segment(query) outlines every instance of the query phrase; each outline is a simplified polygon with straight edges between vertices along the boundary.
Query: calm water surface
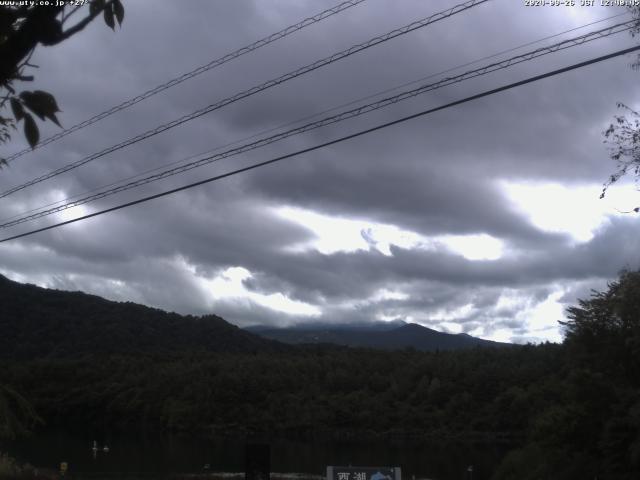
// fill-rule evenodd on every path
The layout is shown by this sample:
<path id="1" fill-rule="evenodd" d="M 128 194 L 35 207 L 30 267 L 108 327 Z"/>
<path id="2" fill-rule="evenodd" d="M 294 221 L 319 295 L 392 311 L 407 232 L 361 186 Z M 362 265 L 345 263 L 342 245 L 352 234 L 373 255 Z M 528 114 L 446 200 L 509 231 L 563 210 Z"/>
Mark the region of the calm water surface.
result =
<path id="1" fill-rule="evenodd" d="M 180 436 L 157 436 L 134 434 L 109 436 L 102 438 L 62 432 L 50 432 L 2 445 L 2 449 L 22 462 L 28 462 L 39 467 L 55 468 L 63 461 L 68 462 L 71 472 L 105 472 L 194 473 L 202 472 L 205 464 L 209 464 L 212 472 L 242 472 L 244 468 L 244 457 L 246 438 L 196 438 Z M 503 446 L 454 443 L 423 443 L 415 441 L 385 441 L 362 438 L 350 441 L 273 439 L 267 440 L 271 447 L 271 471 L 276 472 L 296 472 L 323 475 L 327 465 L 352 465 L 401 466 L 404 479 L 410 480 L 412 476 L 445 480 L 468 479 L 466 471 L 469 464 L 474 466 L 473 480 L 488 479 L 508 450 Z M 108 445 L 109 453 L 98 452 L 94 459 L 92 448 L 94 439 L 102 447 Z"/>

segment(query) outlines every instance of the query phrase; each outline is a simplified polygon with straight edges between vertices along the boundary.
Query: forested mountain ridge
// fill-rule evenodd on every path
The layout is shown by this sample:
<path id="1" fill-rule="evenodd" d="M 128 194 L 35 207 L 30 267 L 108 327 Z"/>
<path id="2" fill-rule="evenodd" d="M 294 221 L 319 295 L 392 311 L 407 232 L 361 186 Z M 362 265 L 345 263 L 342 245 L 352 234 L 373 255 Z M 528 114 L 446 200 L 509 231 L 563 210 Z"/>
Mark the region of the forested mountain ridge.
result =
<path id="1" fill-rule="evenodd" d="M 60 291 L 12 281 L 0 275 L 0 358 L 30 359 L 35 358 L 71 358 L 88 354 L 164 353 L 195 350 L 228 352 L 281 351 L 288 347 L 275 342 L 290 344 L 311 344 L 332 343 L 338 345 L 391 350 L 409 347 L 424 351 L 449 350 L 479 346 L 500 346 L 505 345 L 468 336 L 442 333 L 419 325 L 400 322 L 388 325 L 377 322 L 361 326 L 353 325 L 334 326 L 328 329 L 306 327 L 282 329 L 270 328 L 240 329 L 215 315 L 185 316 L 129 302 L 115 302 L 81 292 Z"/>
<path id="2" fill-rule="evenodd" d="M 346 346 L 372 348 L 388 350 L 411 348 L 423 351 L 450 350 L 478 347 L 487 347 L 514 346 L 511 344 L 496 342 L 482 339 L 463 334 L 450 334 L 437 331 L 414 323 L 405 323 L 398 326 L 387 328 L 373 324 L 367 328 L 348 325 L 328 325 L 323 328 L 310 328 L 303 326 L 297 326 L 285 328 L 247 328 L 247 330 L 267 338 L 290 344 L 321 344 L 328 343 Z"/>
<path id="3" fill-rule="evenodd" d="M 509 441 L 513 447 L 491 479 L 496 480 L 572 480 L 580 478 L 635 480 L 640 476 L 640 271 L 622 273 L 620 280 L 567 310 L 563 344 L 526 345 L 519 348 L 478 348 L 450 351 L 423 352 L 415 349 L 387 350 L 318 345 L 292 347 L 255 337 L 223 322 L 222 332 L 233 331 L 278 348 L 269 349 L 212 351 L 199 347 L 182 350 L 145 349 L 94 356 L 64 357 L 55 352 L 36 358 L 0 357 L 0 382 L 26 398 L 49 426 L 80 429 L 147 430 L 236 435 L 276 432 L 307 434 L 406 436 L 431 439 L 462 438 Z M 7 344 L 7 312 L 23 311 L 42 316 L 50 302 L 65 304 L 66 295 L 5 281 L 0 290 L 0 352 Z M 100 307 L 112 313 L 130 305 L 98 299 Z M 193 339 L 176 338 L 178 344 L 193 345 Z M 41 294 L 48 301 L 26 306 Z M 95 323 L 80 324 L 85 335 Z M 69 312 L 60 307 L 61 318 L 72 318 Z M 97 297 L 83 296 L 90 307 Z M 98 328 L 96 335 L 110 334 Z"/>
<path id="4" fill-rule="evenodd" d="M 129 302 L 124 303 L 111 301 L 81 292 L 71 292 L 48 289 L 12 281 L 0 275 L 0 358 L 10 359 L 59 358 L 72 358 L 90 354 L 161 353 L 189 351 L 233 352 L 281 351 L 291 347 L 249 333 L 227 322 L 216 315 L 194 316 L 185 316 Z"/>

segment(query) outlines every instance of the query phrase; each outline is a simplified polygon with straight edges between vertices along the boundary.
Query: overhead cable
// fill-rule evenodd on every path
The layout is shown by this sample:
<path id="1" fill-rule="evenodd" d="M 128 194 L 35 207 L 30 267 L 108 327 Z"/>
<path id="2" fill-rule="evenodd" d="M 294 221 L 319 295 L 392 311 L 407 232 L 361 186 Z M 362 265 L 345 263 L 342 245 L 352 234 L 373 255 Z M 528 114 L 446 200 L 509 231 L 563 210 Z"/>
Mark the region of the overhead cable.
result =
<path id="1" fill-rule="evenodd" d="M 104 190 L 85 197 L 9 221 L 0 224 L 0 228 L 7 228 L 94 201 L 197 168 L 217 161 L 262 147 L 286 138 L 375 111 L 421 94 L 510 67 L 549 54 L 584 44 L 588 42 L 626 31 L 633 27 L 635 20 L 625 22 L 569 39 L 472 70 L 428 84 L 349 110 L 243 145 L 191 162 L 115 187 Z"/>
<path id="2" fill-rule="evenodd" d="M 79 167 L 108 154 L 144 140 L 230 104 L 285 82 L 379 44 L 442 20 L 491 0 L 468 0 L 468 1 L 409 24 L 386 34 L 375 37 L 369 40 L 285 74 L 198 110 L 189 114 L 159 126 L 129 139 L 59 168 L 27 182 L 0 193 L 1 198 Z"/>
<path id="3" fill-rule="evenodd" d="M 159 93 L 226 63 L 274 42 L 316 23 L 361 3 L 366 0 L 349 0 L 316 14 L 266 37 L 209 62 L 142 93 L 104 111 L 90 118 L 72 126 L 39 142 L 34 148 L 26 148 L 11 155 L 4 160 L 9 163 L 33 150 L 54 142 L 70 134 L 93 124 Z"/>
<path id="4" fill-rule="evenodd" d="M 88 195 L 148 174 L 172 166 L 185 163 L 191 160 L 259 137 L 263 135 L 283 129 L 341 109 L 410 86 L 441 75 L 497 57 L 556 37 L 622 16 L 632 16 L 628 11 L 607 17 L 551 35 L 544 37 L 464 63 L 387 89 L 362 97 L 298 119 L 287 123 L 265 129 L 250 135 L 187 157 L 150 168 L 127 177 L 95 187 L 81 193 L 77 193 L 55 201 L 0 219 L 0 224 L 52 206 L 70 202 Z"/>
<path id="5" fill-rule="evenodd" d="M 310 152 L 352 139 L 420 117 L 508 90 L 597 63 L 616 57 L 640 50 L 640 46 L 635 46 L 565 67 L 509 84 L 426 110 L 388 122 L 348 135 L 291 153 L 215 176 L 166 191 L 145 197 L 76 218 L 1 239 L 0 243 L 3 243 L 53 229 L 146 202 L 199 186 L 272 164 Z"/>

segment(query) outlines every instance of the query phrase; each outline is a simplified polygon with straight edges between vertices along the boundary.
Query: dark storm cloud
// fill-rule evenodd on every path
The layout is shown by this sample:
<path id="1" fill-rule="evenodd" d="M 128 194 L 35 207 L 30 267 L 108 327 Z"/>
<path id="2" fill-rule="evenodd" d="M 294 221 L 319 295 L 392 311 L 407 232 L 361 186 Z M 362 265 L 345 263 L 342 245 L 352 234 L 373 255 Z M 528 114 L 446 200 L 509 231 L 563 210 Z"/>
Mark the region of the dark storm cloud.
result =
<path id="1" fill-rule="evenodd" d="M 310 318 L 273 311 L 248 300 L 228 299 L 214 301 L 200 280 L 209 280 L 236 265 L 254 274 L 242 283 L 253 293 L 284 295 L 322 308 L 321 321 L 368 321 L 380 315 L 390 318 L 413 318 L 437 327 L 433 313 L 473 305 L 473 311 L 456 319 L 464 330 L 510 328 L 518 338 L 530 338 L 517 309 L 546 300 L 552 284 L 566 286 L 564 303 L 592 284 L 614 277 L 619 269 L 636 261 L 638 229 L 632 219 L 616 219 L 602 228 L 590 242 L 574 245 L 568 235 L 539 231 L 499 188 L 498 180 L 551 181 L 569 185 L 603 182 L 612 169 L 600 135 L 621 101 L 635 102 L 637 73 L 630 70 L 628 57 L 458 107 L 245 175 L 68 227 L 0 246 L 0 269 L 19 278 L 65 289 L 81 289 L 122 300 L 138 301 L 186 313 L 213 311 L 239 324 L 296 322 Z M 518 2 L 496 1 L 369 50 L 211 114 L 1 201 L 2 216 L 76 193 L 197 153 L 377 92 L 613 13 L 606 8 L 577 20 L 554 9 L 527 9 Z M 61 121 L 67 127 L 125 99 L 338 2 L 192 2 L 133 2 L 128 6 L 123 29 L 114 33 L 98 22 L 60 47 L 39 50 L 34 61 L 40 65 L 34 86 L 53 92 L 62 108 Z M 310 62 L 454 4 L 446 1 L 370 1 L 188 82 L 17 161 L 0 173 L 0 189 L 5 189 Z M 314 233 L 273 213 L 272 209 L 283 205 L 300 207 L 325 214 L 389 224 L 427 236 L 486 233 L 504 241 L 508 253 L 495 261 L 471 261 L 450 252 L 391 247 L 391 257 L 373 250 L 324 254 L 311 250 L 294 253 L 286 248 L 314 240 Z M 278 143 L 269 149 L 154 186 L 88 206 L 87 212 L 185 183 L 243 163 L 289 152 L 532 75 L 629 45 L 632 39 L 626 34 L 432 93 L 363 118 Z M 518 290 L 520 305 L 496 307 L 504 291 Z M 374 298 L 381 289 L 402 291 L 407 299 Z M 57 132 L 53 126 L 43 125 L 43 136 Z M 24 141 L 18 135 L 12 147 L 20 149 Z"/>
<path id="2" fill-rule="evenodd" d="M 336 254 L 329 256 L 310 254 L 293 261 L 299 268 L 287 270 L 289 282 L 263 274 L 245 283 L 249 288 L 262 293 L 285 292 L 292 297 L 306 301 L 320 301 L 307 296 L 310 291 L 322 292 L 322 296 L 329 297 L 329 305 L 352 301 L 348 308 L 329 308 L 322 316 L 328 321 L 371 318 L 381 313 L 388 318 L 406 318 L 412 316 L 415 321 L 435 326 L 444 319 L 436 317 L 439 310 L 455 311 L 458 306 L 471 305 L 474 310 L 454 319 L 463 326 L 463 331 L 470 331 L 479 327 L 494 328 L 526 329 L 526 324 L 516 318 L 526 308 L 531 308 L 548 298 L 556 287 L 565 288 L 589 278 L 589 284 L 596 286 L 603 283 L 600 279 L 614 277 L 621 263 L 628 262 L 638 247 L 638 227 L 634 221 L 617 220 L 603 230 L 590 242 L 578 248 L 578 254 L 574 254 L 569 246 L 553 250 L 549 249 L 537 256 L 508 258 L 501 260 L 482 262 L 473 262 L 450 255 L 392 248 L 393 257 L 386 257 L 376 253 Z M 406 299 L 371 299 L 378 289 L 395 288 L 406 295 Z M 503 294 L 522 297 L 517 303 L 497 308 L 497 304 Z M 318 265 L 301 269 L 301 264 L 307 263 L 314 257 Z M 294 276 L 296 272 L 314 271 L 314 276 Z M 567 298 L 561 298 L 561 303 L 567 303 Z M 577 299 L 576 295 L 572 295 L 573 303 Z M 636 258 L 635 269 L 640 264 Z M 581 293 L 579 298 L 587 298 Z"/>
<path id="3" fill-rule="evenodd" d="M 380 139 L 367 159 L 360 163 L 351 161 L 354 157 L 351 151 L 338 153 L 343 161 L 329 162 L 319 158 L 318 166 L 311 160 L 289 168 L 286 176 L 275 170 L 248 177 L 256 187 L 282 201 L 339 214 L 359 216 L 380 222 L 394 224 L 427 235 L 447 233 L 462 234 L 485 232 L 498 237 L 506 237 L 513 241 L 543 244 L 563 241 L 560 236 L 543 233 L 536 229 L 509 207 L 504 198 L 494 185 L 487 181 L 481 182 L 478 176 L 466 175 L 447 165 L 447 156 L 404 152 L 400 159 L 396 153 L 385 153 L 384 141 Z"/>
<path id="4" fill-rule="evenodd" d="M 164 201 L 164 209 L 149 211 L 141 208 L 126 215 L 114 215 L 101 221 L 94 219 L 68 227 L 73 234 L 69 236 L 57 229 L 41 236 L 28 238 L 24 244 L 51 248 L 62 255 L 79 258 L 88 261 L 115 261 L 130 262 L 140 258 L 160 258 L 181 255 L 188 259 L 195 265 L 241 265 L 245 259 L 277 251 L 282 244 L 296 243 L 310 239 L 310 234 L 307 230 L 272 215 L 268 216 L 255 205 L 238 199 L 214 202 L 203 196 L 194 194 L 187 197 L 178 197 L 178 202 Z"/>
<path id="5" fill-rule="evenodd" d="M 410 299 L 397 301 L 408 309 L 420 310 L 413 302 L 420 302 L 419 306 L 436 308 L 443 305 L 464 304 L 461 298 L 471 295 L 477 308 L 485 308 L 496 302 L 501 290 L 507 288 L 536 288 L 558 282 L 565 284 L 586 279 L 615 277 L 622 263 L 635 269 L 640 259 L 634 257 L 638 244 L 638 227 L 633 220 L 617 220 L 601 231 L 592 241 L 578 247 L 559 245 L 554 249 L 548 248 L 535 254 L 529 251 L 523 252 L 492 261 L 471 261 L 454 254 L 416 250 L 409 250 L 392 247 L 393 256 L 385 256 L 377 252 L 338 253 L 331 255 L 309 252 L 304 254 L 272 255 L 276 262 L 272 264 L 260 257 L 254 262 L 247 258 L 243 265 L 259 274 L 244 283 L 248 288 L 261 293 L 285 292 L 293 298 L 314 303 L 328 298 L 337 303 L 355 299 L 367 299 L 379 289 L 399 287 Z M 538 302 L 550 294 L 548 289 L 531 291 L 531 296 Z M 437 294 L 434 285 L 445 285 L 450 289 L 444 297 Z M 474 289 L 480 286 L 496 289 L 487 297 L 487 292 L 477 294 Z"/>

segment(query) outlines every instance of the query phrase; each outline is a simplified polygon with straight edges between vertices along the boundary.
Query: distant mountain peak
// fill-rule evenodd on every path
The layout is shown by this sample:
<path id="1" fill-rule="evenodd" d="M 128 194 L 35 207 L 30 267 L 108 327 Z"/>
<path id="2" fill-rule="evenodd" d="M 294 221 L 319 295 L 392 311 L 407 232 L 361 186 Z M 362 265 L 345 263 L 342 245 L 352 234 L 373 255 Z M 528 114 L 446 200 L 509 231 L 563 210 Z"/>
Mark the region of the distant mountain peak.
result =
<path id="1" fill-rule="evenodd" d="M 333 324 L 329 326 L 322 323 L 323 328 L 312 328 L 308 325 L 303 325 L 283 328 L 251 327 L 248 330 L 268 338 L 291 344 L 325 344 L 330 343 L 346 346 L 387 349 L 401 349 L 409 347 L 424 351 L 443 350 L 450 350 L 480 346 L 506 346 L 511 344 L 502 344 L 485 340 L 467 335 L 444 333 L 416 323 L 401 322 L 397 325 L 389 325 L 382 322 L 361 324 L 356 327 L 352 324 Z"/>
<path id="2" fill-rule="evenodd" d="M 432 329 L 416 323 L 405 323 L 405 324 L 397 328 L 400 329 L 409 330 L 420 331 L 425 330 L 436 331 Z"/>

